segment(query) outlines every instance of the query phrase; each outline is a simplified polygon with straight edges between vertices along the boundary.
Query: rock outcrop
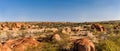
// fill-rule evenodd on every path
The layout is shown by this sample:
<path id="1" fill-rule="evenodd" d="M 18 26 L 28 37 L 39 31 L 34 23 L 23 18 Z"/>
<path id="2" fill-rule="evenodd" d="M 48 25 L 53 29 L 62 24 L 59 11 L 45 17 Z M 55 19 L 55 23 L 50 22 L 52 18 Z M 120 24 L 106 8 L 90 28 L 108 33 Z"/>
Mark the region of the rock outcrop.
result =
<path id="1" fill-rule="evenodd" d="M 1 50 L 4 51 L 23 51 L 28 47 L 33 47 L 38 45 L 38 40 L 37 42 L 34 38 L 30 37 L 25 37 L 27 38 L 24 38 L 16 40 L 14 39 L 6 41 L 1 47 Z"/>
<path id="2" fill-rule="evenodd" d="M 78 39 L 74 42 L 74 46 L 73 51 L 95 51 L 95 46 L 94 45 L 89 39 L 85 38 L 80 38 L 82 39 Z"/>
<path id="3" fill-rule="evenodd" d="M 97 31 L 101 31 L 101 32 L 105 31 L 105 29 L 102 25 L 98 24 L 92 24 L 91 27 L 92 29 L 96 29 Z"/>
<path id="4" fill-rule="evenodd" d="M 51 40 L 60 41 L 61 39 L 60 35 L 59 34 L 55 34 L 51 36 Z"/>
<path id="5" fill-rule="evenodd" d="M 62 29 L 62 33 L 65 34 L 71 34 L 71 28 L 69 27 L 65 27 Z"/>

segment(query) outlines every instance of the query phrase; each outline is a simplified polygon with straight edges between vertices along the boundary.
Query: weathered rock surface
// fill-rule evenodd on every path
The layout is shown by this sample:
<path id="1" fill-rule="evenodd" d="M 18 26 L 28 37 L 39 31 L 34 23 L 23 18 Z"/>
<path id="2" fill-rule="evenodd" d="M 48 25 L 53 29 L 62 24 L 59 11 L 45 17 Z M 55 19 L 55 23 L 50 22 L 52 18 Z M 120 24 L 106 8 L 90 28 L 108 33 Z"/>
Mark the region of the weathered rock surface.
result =
<path id="1" fill-rule="evenodd" d="M 101 31 L 101 32 L 105 31 L 105 29 L 102 25 L 98 24 L 92 24 L 91 27 L 92 29 L 96 29 L 97 31 Z"/>
<path id="2" fill-rule="evenodd" d="M 83 39 L 78 39 L 74 42 L 74 46 L 73 51 L 95 51 L 95 47 L 93 43 L 88 39 L 86 38 L 81 38 Z"/>
<path id="3" fill-rule="evenodd" d="M 19 51 L 23 51 L 28 47 L 33 47 L 38 45 L 38 40 L 37 42 L 34 38 L 30 37 L 25 37 L 27 38 L 17 39 L 19 40 L 14 39 L 6 41 L 1 47 L 1 51 L 14 51 L 12 50 Z"/>

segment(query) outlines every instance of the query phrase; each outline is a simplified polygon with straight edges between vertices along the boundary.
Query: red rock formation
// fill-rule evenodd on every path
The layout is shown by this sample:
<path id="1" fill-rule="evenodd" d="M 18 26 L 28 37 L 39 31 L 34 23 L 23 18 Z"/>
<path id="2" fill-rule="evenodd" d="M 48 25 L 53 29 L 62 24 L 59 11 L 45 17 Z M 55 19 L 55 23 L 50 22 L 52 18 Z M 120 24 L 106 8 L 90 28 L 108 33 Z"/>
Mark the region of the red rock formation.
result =
<path id="1" fill-rule="evenodd" d="M 12 50 L 19 51 L 23 51 L 28 47 L 33 47 L 38 45 L 38 43 L 35 39 L 31 37 L 29 37 L 25 38 L 16 40 L 15 39 L 11 40 L 9 40 L 4 44 L 3 45 L 1 48 L 2 51 L 14 51 Z"/>
<path id="2" fill-rule="evenodd" d="M 92 24 L 91 28 L 94 29 L 98 30 L 96 31 L 102 31 L 100 32 L 105 31 L 105 29 L 102 25 L 98 24 Z"/>
<path id="3" fill-rule="evenodd" d="M 4 44 L 3 45 L 1 49 L 3 51 L 12 51 L 12 48 L 11 50 L 12 46 L 12 44 L 13 46 L 15 42 L 14 41 L 16 40 L 9 40 Z"/>
<path id="4" fill-rule="evenodd" d="M 83 38 L 81 39 L 77 39 L 74 43 L 74 49 L 73 47 L 74 51 L 95 51 L 95 47 L 93 43 L 88 39 L 87 38 Z"/>
<path id="5" fill-rule="evenodd" d="M 15 46 L 14 45 L 14 50 L 17 51 L 23 51 L 28 47 L 33 47 L 38 45 L 38 42 L 33 38 L 25 38 L 20 41 L 22 43 L 17 42 L 19 43 Z"/>
<path id="6" fill-rule="evenodd" d="M 70 27 L 65 27 L 62 29 L 62 33 L 65 34 L 70 34 L 72 30 L 71 29 Z"/>
<path id="7" fill-rule="evenodd" d="M 9 30 L 9 27 L 7 25 L 1 24 L 1 28 L 2 26 L 1 30 Z"/>
<path id="8" fill-rule="evenodd" d="M 51 36 L 51 40 L 53 40 L 60 41 L 61 39 L 60 35 L 59 34 L 55 34 Z"/>
<path id="9" fill-rule="evenodd" d="M 19 30 L 21 28 L 22 24 L 23 23 L 13 23 L 12 26 L 12 30 Z"/>

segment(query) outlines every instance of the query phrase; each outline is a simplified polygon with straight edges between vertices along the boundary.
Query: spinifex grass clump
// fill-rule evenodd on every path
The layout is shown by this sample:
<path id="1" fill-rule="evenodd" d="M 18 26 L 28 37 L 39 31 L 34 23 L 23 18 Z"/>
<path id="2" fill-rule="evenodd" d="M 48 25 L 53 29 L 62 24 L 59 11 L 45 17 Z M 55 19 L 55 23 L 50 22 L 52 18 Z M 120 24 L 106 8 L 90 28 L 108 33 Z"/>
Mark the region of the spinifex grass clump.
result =
<path id="1" fill-rule="evenodd" d="M 120 49 L 120 47 L 113 42 L 114 41 L 106 40 L 104 43 L 103 47 L 103 51 L 119 51 Z"/>
<path id="2" fill-rule="evenodd" d="M 116 43 L 118 41 L 106 40 L 102 40 L 99 44 L 97 48 L 97 51 L 119 51 L 120 50 L 120 46 Z"/>

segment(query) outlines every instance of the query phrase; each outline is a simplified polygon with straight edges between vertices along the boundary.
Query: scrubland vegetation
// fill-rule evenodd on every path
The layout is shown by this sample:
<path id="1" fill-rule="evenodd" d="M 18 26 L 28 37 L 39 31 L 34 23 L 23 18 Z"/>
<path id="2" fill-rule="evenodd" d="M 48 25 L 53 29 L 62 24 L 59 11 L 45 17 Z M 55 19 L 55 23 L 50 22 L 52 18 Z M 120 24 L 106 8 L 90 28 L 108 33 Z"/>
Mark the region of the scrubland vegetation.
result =
<path id="1" fill-rule="evenodd" d="M 7 41 L 11 39 L 20 39 L 24 37 L 32 37 L 34 38 L 39 42 L 37 46 L 33 47 L 29 46 L 24 50 L 27 51 L 74 51 L 73 48 L 74 50 L 73 46 L 74 48 L 74 44 L 73 42 L 77 39 L 82 38 L 86 37 L 84 38 L 88 38 L 94 43 L 96 50 L 97 51 L 119 51 L 120 49 L 120 23 L 118 22 L 111 21 L 109 22 L 92 22 L 78 23 L 74 23 L 66 22 L 68 23 L 56 22 L 37 22 L 19 23 L 22 24 L 20 28 L 17 26 L 16 28 L 16 25 L 12 27 L 13 26 L 9 26 L 13 24 L 14 23 L 8 23 L 10 22 L 4 23 L 0 23 L 2 26 L 2 24 L 6 24 L 6 27 L 5 25 L 0 27 L 1 31 L 0 29 L 0 40 L 1 44 L 6 42 Z M 97 26 L 99 27 L 94 27 Z M 10 29 L 7 29 L 8 28 Z"/>

